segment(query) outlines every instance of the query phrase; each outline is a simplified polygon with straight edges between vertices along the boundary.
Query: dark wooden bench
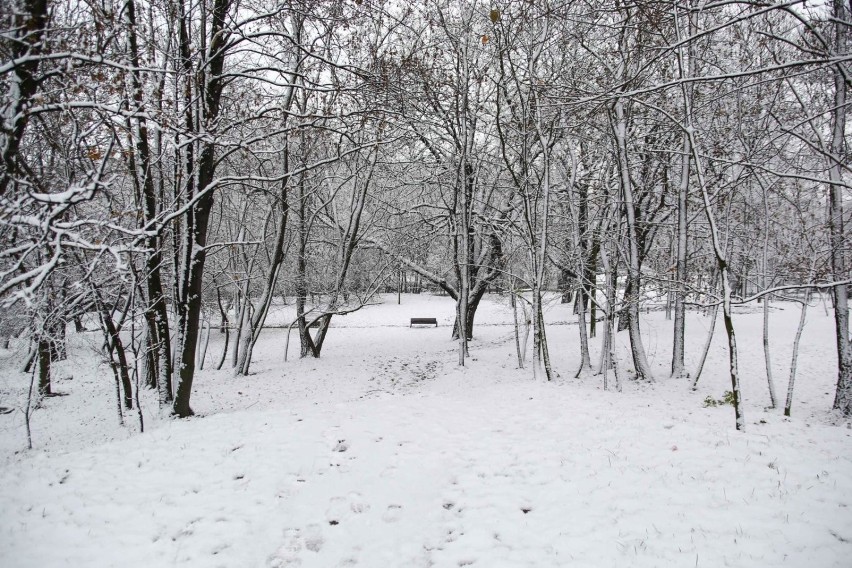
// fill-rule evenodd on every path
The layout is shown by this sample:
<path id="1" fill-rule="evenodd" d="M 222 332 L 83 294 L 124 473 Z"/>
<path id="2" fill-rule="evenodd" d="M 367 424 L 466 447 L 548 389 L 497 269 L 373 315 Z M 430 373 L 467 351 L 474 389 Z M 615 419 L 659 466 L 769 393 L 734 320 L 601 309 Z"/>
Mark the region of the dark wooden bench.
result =
<path id="1" fill-rule="evenodd" d="M 434 325 L 438 328 L 438 323 L 436 318 L 411 318 L 410 323 L 410 327 L 417 325 Z"/>

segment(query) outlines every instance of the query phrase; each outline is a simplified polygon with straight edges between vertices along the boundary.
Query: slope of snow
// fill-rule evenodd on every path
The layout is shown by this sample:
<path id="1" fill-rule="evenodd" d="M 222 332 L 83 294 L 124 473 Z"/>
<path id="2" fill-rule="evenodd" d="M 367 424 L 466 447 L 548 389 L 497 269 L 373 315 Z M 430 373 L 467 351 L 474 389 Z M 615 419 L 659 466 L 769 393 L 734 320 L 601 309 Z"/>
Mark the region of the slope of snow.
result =
<path id="1" fill-rule="evenodd" d="M 5 566 L 550 566 L 847 566 L 852 553 L 852 430 L 830 413 L 834 377 L 830 317 L 813 308 L 803 339 L 793 419 L 767 406 L 759 312 L 738 315 L 748 432 L 735 432 L 731 407 L 704 408 L 705 397 L 720 398 L 729 387 L 721 326 L 697 392 L 684 380 L 666 379 L 672 325 L 658 312 L 647 314 L 643 326 L 650 359 L 659 372 L 655 384 L 626 381 L 623 393 L 602 391 L 599 376 L 573 377 L 578 362 L 576 325 L 552 325 L 547 331 L 559 379 L 550 384 L 533 381 L 530 369 L 517 370 L 511 326 L 511 312 L 498 297 L 483 303 L 472 351 L 467 367 L 457 368 L 455 345 L 448 336 L 454 306 L 448 298 L 406 296 L 336 320 L 321 360 L 298 360 L 298 338 L 291 337 L 290 362 L 283 363 L 284 330 L 264 331 L 251 377 L 234 377 L 230 370 L 200 372 L 192 404 L 199 416 L 189 420 L 158 419 L 152 394 L 145 392 L 146 433 L 139 434 L 132 413 L 123 429 L 116 425 L 113 387 L 106 369 L 96 366 L 93 337 L 76 336 L 65 374 L 75 376 L 56 385 L 69 395 L 50 399 L 33 416 L 35 451 L 19 451 L 26 443 L 19 413 L 0 416 L 4 465 L 0 466 L 0 565 Z M 783 391 L 798 309 L 785 303 L 772 312 L 777 390 Z M 688 368 L 693 369 L 709 319 L 691 312 L 688 321 Z M 3 401 L 19 398 L 27 380 L 7 356 Z M 406 329 L 407 317 L 439 317 L 440 328 Z M 567 306 L 553 305 L 547 321 L 572 322 Z M 622 369 L 629 369 L 626 332 L 619 336 Z M 207 363 L 218 358 L 221 339 L 214 333 Z M 591 343 L 596 361 L 599 336 Z"/>

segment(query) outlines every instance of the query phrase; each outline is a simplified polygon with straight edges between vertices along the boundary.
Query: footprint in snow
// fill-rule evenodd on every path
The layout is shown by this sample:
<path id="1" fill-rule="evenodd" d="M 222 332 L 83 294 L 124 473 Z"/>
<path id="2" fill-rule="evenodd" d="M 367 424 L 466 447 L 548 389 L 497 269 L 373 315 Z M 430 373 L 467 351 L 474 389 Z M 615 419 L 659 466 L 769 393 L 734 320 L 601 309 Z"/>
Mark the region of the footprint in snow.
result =
<path id="1" fill-rule="evenodd" d="M 341 519 L 348 514 L 347 500 L 343 497 L 334 497 L 330 499 L 329 506 L 326 512 L 326 519 L 330 525 L 334 526 L 339 524 Z"/>
<path id="2" fill-rule="evenodd" d="M 402 505 L 390 504 L 382 516 L 382 520 L 389 523 L 394 523 L 398 521 L 401 517 L 402 509 Z"/>
<path id="3" fill-rule="evenodd" d="M 345 497 L 332 497 L 329 502 L 329 507 L 326 512 L 326 519 L 331 526 L 335 526 L 348 519 L 354 514 L 359 515 L 369 510 L 370 506 L 358 492 L 351 492 Z"/>
<path id="4" fill-rule="evenodd" d="M 291 555 L 283 556 L 276 555 L 271 556 L 267 561 L 267 566 L 271 568 L 296 567 L 301 566 L 302 562 L 300 558 Z"/>
<path id="5" fill-rule="evenodd" d="M 360 493 L 354 492 L 350 492 L 348 498 L 350 508 L 353 513 L 360 514 L 365 512 L 370 509 L 370 505 L 363 498 Z"/>
<path id="6" fill-rule="evenodd" d="M 322 535 L 322 529 L 320 525 L 316 524 L 312 524 L 305 527 L 304 536 L 304 545 L 307 550 L 317 553 L 320 551 L 324 543 L 324 539 Z"/>
<path id="7" fill-rule="evenodd" d="M 301 566 L 302 562 L 299 556 L 302 549 L 301 531 L 297 528 L 284 529 L 284 543 L 267 560 L 267 566 L 270 568 L 279 568 L 293 566 Z"/>
<path id="8" fill-rule="evenodd" d="M 458 537 L 463 535 L 465 533 L 453 528 L 449 528 L 447 532 L 445 540 L 446 543 L 451 543 L 457 541 Z"/>
<path id="9" fill-rule="evenodd" d="M 214 546 L 210 549 L 210 553 L 214 556 L 217 555 L 230 547 L 230 544 L 225 543 L 221 543 Z"/>

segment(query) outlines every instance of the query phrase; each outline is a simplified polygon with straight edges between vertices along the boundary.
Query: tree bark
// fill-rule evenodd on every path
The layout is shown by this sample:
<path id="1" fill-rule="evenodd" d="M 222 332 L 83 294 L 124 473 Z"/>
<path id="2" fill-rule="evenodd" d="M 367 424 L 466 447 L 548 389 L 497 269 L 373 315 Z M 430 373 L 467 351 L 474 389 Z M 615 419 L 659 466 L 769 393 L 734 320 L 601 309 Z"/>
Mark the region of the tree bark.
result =
<path id="1" fill-rule="evenodd" d="M 831 269 L 834 280 L 841 280 L 848 277 L 844 249 L 846 237 L 844 224 L 842 167 L 846 146 L 845 132 L 846 124 L 847 84 L 843 72 L 839 67 L 835 67 L 833 72 L 834 78 L 834 104 L 832 112 L 832 136 L 829 175 L 829 229 L 831 252 Z M 836 393 L 833 407 L 846 416 L 852 416 L 852 345 L 850 341 L 848 287 L 844 284 L 833 286 L 835 335 L 838 357 L 838 373 Z M 850 24 L 849 7 L 841 0 L 834 0 L 833 7 L 835 42 L 835 53 L 846 55 L 847 51 L 847 35 Z M 836 66 L 844 65 L 842 61 Z"/>
<path id="2" fill-rule="evenodd" d="M 50 343 L 48 339 L 44 338 L 40 338 L 37 343 L 38 380 L 38 393 L 41 398 L 52 394 L 51 383 L 51 364 Z"/>
<path id="3" fill-rule="evenodd" d="M 624 101 L 620 98 L 616 101 L 614 109 L 616 121 L 613 126 L 618 149 L 618 158 L 622 192 L 627 223 L 629 252 L 628 265 L 628 284 L 626 288 L 625 300 L 628 317 L 628 326 L 633 360 L 637 380 L 653 380 L 653 373 L 649 365 L 642 340 L 639 322 L 639 305 L 641 297 L 640 278 L 640 256 L 635 214 L 632 184 L 627 159 L 627 147 L 626 143 L 627 129 L 627 120 L 624 109 Z"/>
<path id="4" fill-rule="evenodd" d="M 238 365 L 238 374 L 248 375 L 254 348 L 262 330 L 274 295 L 274 291 L 280 269 L 284 259 L 284 249 L 289 207 L 287 199 L 286 180 L 281 195 L 282 210 L 273 254 L 263 292 L 261 296 L 260 305 L 252 319 L 249 331 L 250 335 L 246 339 L 246 344 L 243 349 L 240 361 Z"/>
<path id="5" fill-rule="evenodd" d="M 763 300 L 763 345 L 766 373 L 767 380 L 770 399 L 770 408 L 774 409 L 777 405 L 776 393 L 772 374 L 771 355 L 769 336 L 769 307 L 771 295 L 767 295 Z M 763 191 L 764 215 L 764 236 L 762 261 L 763 267 L 763 274 L 761 280 L 761 284 L 764 290 L 769 287 L 768 260 L 769 226 L 770 213 L 768 205 L 768 199 L 767 190 L 764 186 Z"/>
<path id="6" fill-rule="evenodd" d="M 593 262 L 592 255 L 597 255 L 597 251 L 593 241 L 592 247 L 588 247 L 588 188 L 586 183 L 574 183 L 578 190 L 577 219 L 574 240 L 578 249 L 581 265 L 577 273 L 577 294 L 575 308 L 575 312 L 577 316 L 580 342 L 580 366 L 574 377 L 579 377 L 583 372 L 591 369 L 588 335 L 586 324 L 587 307 L 594 290 L 595 271 L 591 266 Z M 572 170 L 576 171 L 576 164 L 572 164 Z"/>
<path id="7" fill-rule="evenodd" d="M 674 333 L 671 372 L 672 377 L 678 378 L 683 376 L 685 372 L 684 364 L 685 348 L 685 293 L 687 274 L 687 252 L 688 190 L 690 171 L 690 158 L 691 150 L 689 136 L 684 133 L 683 140 L 683 145 L 681 177 L 678 189 L 677 248 L 676 253 L 676 286 L 674 308 Z"/>
<path id="8" fill-rule="evenodd" d="M 104 343 L 117 384 L 121 385 L 123 392 L 122 398 L 125 408 L 133 409 L 133 399 L 132 384 L 130 378 L 128 362 L 125 348 L 120 336 L 120 330 L 113 319 L 113 312 L 104 302 L 99 291 L 94 284 L 90 284 L 100 318 L 104 339 Z"/>
<path id="9" fill-rule="evenodd" d="M 800 318 L 796 333 L 792 350 L 792 357 L 788 385 L 787 394 L 784 411 L 784 415 L 789 417 L 791 414 L 791 410 L 793 398 L 795 380 L 797 369 L 797 361 L 800 341 L 806 321 L 806 315 L 810 297 L 809 290 L 805 295 L 800 314 Z"/>
<path id="10" fill-rule="evenodd" d="M 711 242 L 722 287 L 722 297 L 723 319 L 728 338 L 729 358 L 729 371 L 731 380 L 736 429 L 740 431 L 745 430 L 745 425 L 741 397 L 736 336 L 732 318 L 731 295 L 732 295 L 727 257 L 722 244 L 707 186 L 701 160 L 696 143 L 692 112 L 692 102 L 687 91 L 686 81 L 681 81 L 684 109 L 684 120 L 683 131 L 688 138 L 703 205 L 704 212 L 708 222 Z M 688 78 L 682 50 L 678 48 L 677 53 L 679 75 L 681 79 Z M 674 21 L 678 39 L 681 37 L 676 5 Z"/>
<path id="11" fill-rule="evenodd" d="M 6 110 L 0 134 L 0 158 L 4 169 L 0 175 L 0 197 L 4 196 L 9 186 L 19 174 L 18 154 L 30 116 L 26 109 L 38 91 L 41 81 L 38 75 L 41 55 L 46 44 L 42 39 L 48 24 L 48 11 L 50 3 L 48 0 L 21 0 L 6 5 L 4 11 L 15 15 L 12 19 L 13 34 L 6 42 L 9 47 L 12 60 L 17 61 L 4 84 L 7 91 L 6 99 L 11 102 L 10 107 Z"/>
<path id="12" fill-rule="evenodd" d="M 145 318 L 148 329 L 148 340 L 153 349 L 149 350 L 147 383 L 158 388 L 160 408 L 168 406 L 172 401 L 172 363 L 168 311 L 162 285 L 161 266 L 163 262 L 159 232 L 154 230 L 158 212 L 158 196 L 154 185 L 148 129 L 144 111 L 143 89 L 140 68 L 135 7 L 135 0 L 126 0 L 124 13 L 128 30 L 129 52 L 133 69 L 130 75 L 133 91 L 132 95 L 135 107 L 135 154 L 136 174 L 142 194 L 142 221 L 147 234 L 145 238 L 145 276 L 147 299 Z"/>
<path id="13" fill-rule="evenodd" d="M 195 372 L 196 349 L 202 302 L 202 279 L 206 257 L 207 230 L 214 199 L 213 185 L 216 168 L 215 144 L 212 140 L 203 143 L 198 165 L 198 188 L 201 194 L 187 216 L 183 272 L 185 279 L 182 286 L 180 313 L 183 326 L 180 347 L 179 381 L 173 407 L 173 413 L 181 418 L 194 415 L 190 405 L 191 390 Z M 210 42 L 206 58 L 207 64 L 202 113 L 206 127 L 214 127 L 219 114 L 219 105 L 224 83 L 221 76 L 224 65 L 228 35 L 225 29 L 225 20 L 230 7 L 230 0 L 214 0 L 210 30 Z"/>

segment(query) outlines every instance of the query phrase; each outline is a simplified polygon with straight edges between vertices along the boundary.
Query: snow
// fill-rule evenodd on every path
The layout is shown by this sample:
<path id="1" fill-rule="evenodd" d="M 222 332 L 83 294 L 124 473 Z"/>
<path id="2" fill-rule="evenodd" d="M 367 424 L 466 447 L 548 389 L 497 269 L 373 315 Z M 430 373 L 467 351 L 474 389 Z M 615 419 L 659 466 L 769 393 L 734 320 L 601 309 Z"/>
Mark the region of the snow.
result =
<path id="1" fill-rule="evenodd" d="M 820 306 L 810 310 L 802 341 L 792 419 L 767 409 L 759 306 L 740 309 L 736 316 L 748 431 L 736 433 L 731 406 L 703 407 L 705 397 L 719 398 L 730 388 L 721 322 L 697 392 L 690 391 L 690 381 L 667 379 L 672 327 L 660 311 L 643 314 L 643 330 L 656 383 L 625 382 L 623 393 L 602 391 L 600 376 L 572 377 L 579 363 L 577 329 L 567 306 L 549 306 L 549 345 L 559 377 L 554 383 L 533 382 L 531 369 L 516 370 L 511 311 L 504 298 L 489 297 L 481 304 L 467 368 L 456 367 L 456 344 L 449 339 L 454 303 L 447 297 L 404 295 L 400 307 L 392 295 L 383 303 L 333 321 L 321 360 L 298 359 L 298 339 L 291 337 L 290 362 L 283 363 L 284 329 L 265 330 L 255 351 L 254 375 L 243 377 L 209 369 L 220 353 L 221 337 L 215 332 L 193 396 L 194 419 L 157 418 L 155 393 L 143 392 L 147 432 L 140 435 L 134 413 L 126 415 L 127 427 L 118 427 L 110 372 L 96 360 L 97 333 L 72 334 L 71 357 L 55 387 L 68 395 L 49 399 L 33 416 L 34 451 L 27 451 L 21 412 L 0 416 L 0 566 L 83 566 L 302 567 L 355 566 L 630 566 L 846 567 L 852 554 L 852 430 L 831 412 L 835 364 L 831 319 Z M 777 304 L 771 312 L 776 388 L 784 393 L 798 306 Z M 14 352 L 5 352 L 0 405 L 18 404 L 28 378 L 18 372 Z M 709 318 L 690 311 L 687 321 L 687 369 L 692 369 L 702 347 Z M 438 317 L 439 328 L 407 328 L 409 317 Z M 630 369 L 626 331 L 617 337 L 622 369 Z M 289 323 L 291 306 L 278 307 L 274 322 Z M 596 364 L 600 335 L 591 342 Z"/>

